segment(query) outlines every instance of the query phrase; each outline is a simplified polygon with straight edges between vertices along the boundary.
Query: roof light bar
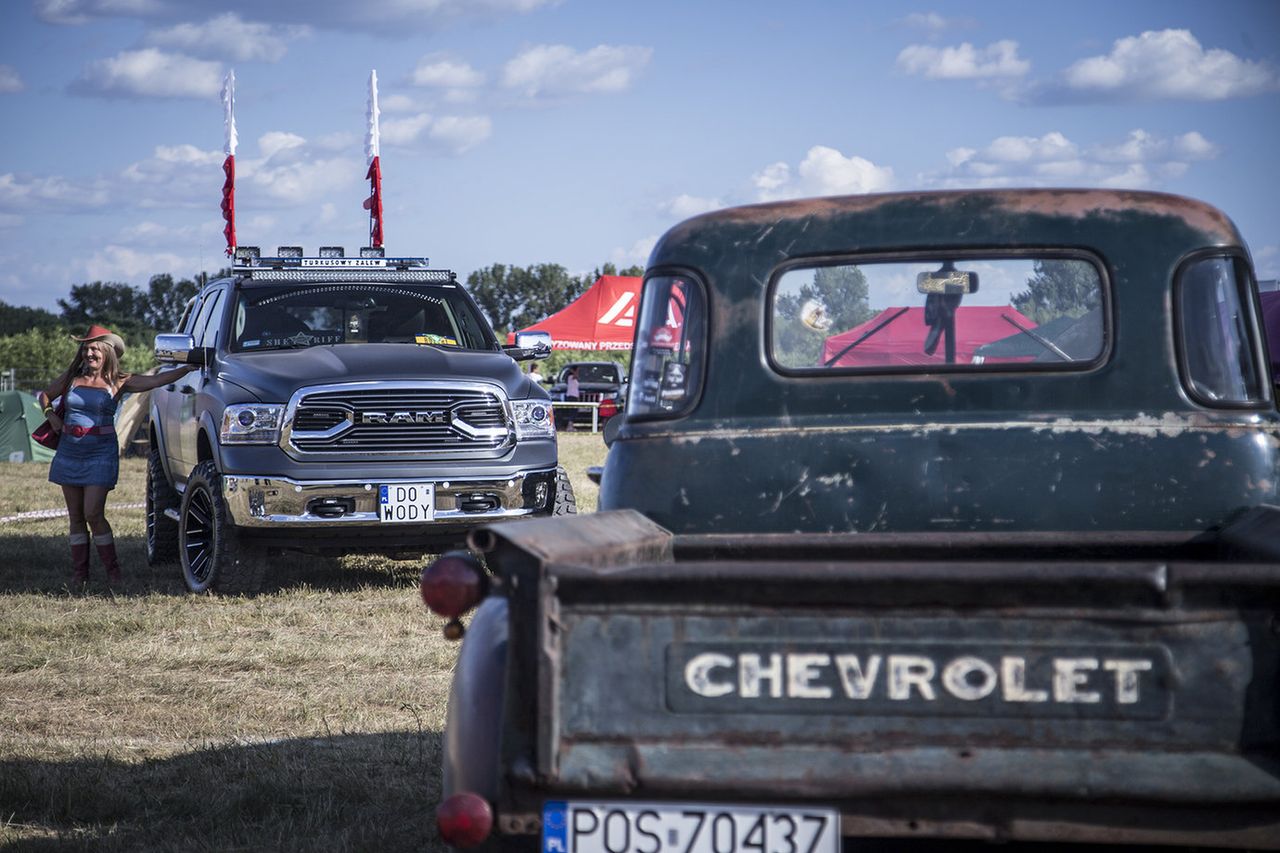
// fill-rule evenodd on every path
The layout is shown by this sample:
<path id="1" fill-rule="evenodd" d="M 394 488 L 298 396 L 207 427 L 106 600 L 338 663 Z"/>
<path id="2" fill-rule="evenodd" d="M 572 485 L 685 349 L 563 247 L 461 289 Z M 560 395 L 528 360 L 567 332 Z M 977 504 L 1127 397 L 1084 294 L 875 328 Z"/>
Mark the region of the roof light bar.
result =
<path id="1" fill-rule="evenodd" d="M 322 246 L 319 250 L 319 258 L 343 258 L 345 254 L 343 246 Z"/>
<path id="2" fill-rule="evenodd" d="M 237 246 L 235 252 L 234 259 L 235 265 L 251 265 L 261 257 L 260 248 L 255 246 Z"/>
<path id="3" fill-rule="evenodd" d="M 455 274 L 448 270 L 383 268 L 379 269 L 300 269 L 262 268 L 242 269 L 244 276 L 254 281 L 267 281 L 327 283 L 338 281 L 415 282 L 452 283 L 455 279 Z"/>
<path id="4" fill-rule="evenodd" d="M 304 254 L 302 246 L 279 246 L 277 250 L 278 257 L 285 258 L 302 258 Z"/>
<path id="5" fill-rule="evenodd" d="M 384 247 L 378 246 L 376 247 L 361 247 L 359 251 L 359 256 L 362 258 L 385 258 L 385 251 Z"/>

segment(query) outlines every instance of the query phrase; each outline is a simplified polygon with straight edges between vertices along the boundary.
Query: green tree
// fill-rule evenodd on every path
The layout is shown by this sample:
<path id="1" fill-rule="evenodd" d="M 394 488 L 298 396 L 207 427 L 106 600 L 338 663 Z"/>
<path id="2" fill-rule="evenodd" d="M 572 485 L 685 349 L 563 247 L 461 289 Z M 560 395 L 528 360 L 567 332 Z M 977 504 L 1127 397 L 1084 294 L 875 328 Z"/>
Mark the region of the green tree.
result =
<path id="1" fill-rule="evenodd" d="M 168 331 L 176 329 L 187 302 L 198 293 L 201 286 L 197 281 L 185 279 L 175 282 L 172 275 L 167 273 L 152 276 L 149 282 L 144 318 L 146 325 L 153 329 Z M 207 279 L 206 275 L 202 274 L 198 278 Z"/>
<path id="2" fill-rule="evenodd" d="M 73 285 L 68 298 L 56 301 L 62 310 L 61 319 L 66 326 L 80 334 L 92 324 L 97 324 L 111 329 L 119 334 L 132 346 L 149 340 L 154 331 L 147 319 L 149 304 L 148 297 L 143 292 L 124 283 L 96 281 L 92 283 Z"/>
<path id="3" fill-rule="evenodd" d="M 1035 261 L 1032 277 L 1027 282 L 1027 289 L 1013 296 L 1012 305 L 1020 312 L 1040 325 L 1063 316 L 1079 317 L 1100 305 L 1101 294 L 1097 274 L 1093 266 L 1085 261 L 1065 259 L 1061 260 L 1046 259 Z"/>
<path id="4" fill-rule="evenodd" d="M 472 272 L 467 279 L 467 288 L 502 339 L 506 333 L 531 325 L 564 308 L 583 292 L 584 287 L 581 280 L 570 275 L 562 265 L 545 263 L 522 268 L 497 264 Z"/>
<path id="5" fill-rule="evenodd" d="M 773 343 L 776 356 L 784 365 L 796 367 L 818 365 L 826 338 L 864 323 L 876 313 L 869 307 L 869 290 L 864 274 L 856 265 L 817 267 L 813 272 L 813 280 L 790 293 L 779 293 L 775 303 Z M 817 327 L 803 317 L 806 310 L 812 310 L 816 305 L 822 308 L 824 324 Z"/>
<path id="6" fill-rule="evenodd" d="M 60 324 L 60 318 L 53 313 L 44 309 L 24 306 L 12 306 L 0 300 L 0 337 L 16 334 L 23 331 L 36 328 L 42 329 L 57 328 Z"/>

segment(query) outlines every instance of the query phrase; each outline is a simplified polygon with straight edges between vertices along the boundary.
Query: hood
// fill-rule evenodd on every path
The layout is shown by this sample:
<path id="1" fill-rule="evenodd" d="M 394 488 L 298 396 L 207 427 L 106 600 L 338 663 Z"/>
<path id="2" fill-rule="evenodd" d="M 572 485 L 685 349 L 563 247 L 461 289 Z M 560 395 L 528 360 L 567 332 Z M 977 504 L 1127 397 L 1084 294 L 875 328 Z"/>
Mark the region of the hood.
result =
<path id="1" fill-rule="evenodd" d="M 545 397 L 547 392 L 534 388 L 513 359 L 501 352 L 460 351 L 429 346 L 378 343 L 374 344 L 346 344 L 284 350 L 232 353 L 219 356 L 218 377 L 243 387 L 264 402 L 286 402 L 298 388 L 311 385 L 361 381 L 451 380 L 486 381 L 501 385 L 510 399 L 523 399 L 533 396 Z"/>

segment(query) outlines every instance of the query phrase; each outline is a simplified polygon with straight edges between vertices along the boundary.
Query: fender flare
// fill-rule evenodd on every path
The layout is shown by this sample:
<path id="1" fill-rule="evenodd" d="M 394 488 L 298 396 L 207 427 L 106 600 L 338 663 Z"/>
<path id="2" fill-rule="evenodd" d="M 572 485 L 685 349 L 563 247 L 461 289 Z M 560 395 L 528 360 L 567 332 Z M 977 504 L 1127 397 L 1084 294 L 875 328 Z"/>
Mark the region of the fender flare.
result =
<path id="1" fill-rule="evenodd" d="M 475 613 L 469 626 L 457 661 L 448 700 L 447 719 L 443 739 L 442 768 L 443 798 L 461 791 L 473 792 L 492 802 L 497 799 L 501 777 L 500 768 L 509 626 L 507 598 L 491 595 L 483 601 Z"/>

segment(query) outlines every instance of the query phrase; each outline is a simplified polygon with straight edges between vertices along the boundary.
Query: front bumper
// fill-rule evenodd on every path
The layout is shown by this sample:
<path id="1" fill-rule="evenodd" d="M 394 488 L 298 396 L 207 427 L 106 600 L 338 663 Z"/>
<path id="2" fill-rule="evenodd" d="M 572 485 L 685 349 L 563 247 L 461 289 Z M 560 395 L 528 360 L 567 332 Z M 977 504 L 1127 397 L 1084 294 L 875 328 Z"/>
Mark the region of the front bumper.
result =
<path id="1" fill-rule="evenodd" d="M 520 472 L 504 478 L 472 478 L 461 480 L 442 477 L 355 479 L 305 481 L 273 476 L 223 475 L 223 495 L 235 525 L 240 528 L 266 530 L 336 528 L 395 528 L 401 525 L 385 524 L 379 518 L 379 485 L 433 483 L 435 488 L 434 519 L 419 527 L 427 528 L 479 524 L 549 512 L 554 496 L 556 469 L 552 468 Z"/>

